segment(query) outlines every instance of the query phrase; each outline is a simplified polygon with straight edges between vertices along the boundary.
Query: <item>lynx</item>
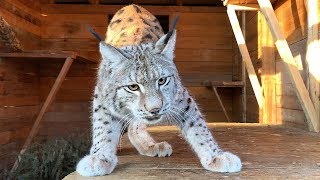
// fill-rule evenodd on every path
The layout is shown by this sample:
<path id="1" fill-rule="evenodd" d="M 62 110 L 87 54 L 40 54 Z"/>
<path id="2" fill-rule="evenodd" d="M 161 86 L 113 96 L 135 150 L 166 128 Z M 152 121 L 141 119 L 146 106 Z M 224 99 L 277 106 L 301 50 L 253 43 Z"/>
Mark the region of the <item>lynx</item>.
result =
<path id="1" fill-rule="evenodd" d="M 119 10 L 114 16 L 109 24 L 105 41 L 100 42 L 100 52 L 103 58 L 99 67 L 97 81 L 94 92 L 92 110 L 92 146 L 89 154 L 82 158 L 76 168 L 79 174 L 85 176 L 99 176 L 109 174 L 113 171 L 118 162 L 116 154 L 119 140 L 124 128 L 128 128 L 129 140 L 141 155 L 156 157 L 166 157 L 172 155 L 172 146 L 166 142 L 156 142 L 148 133 L 146 127 L 151 124 L 172 120 L 181 131 L 182 135 L 191 146 L 205 169 L 216 172 L 237 172 L 241 170 L 241 161 L 235 154 L 221 150 L 214 139 L 195 101 L 182 84 L 176 67 L 174 63 L 174 54 L 176 39 L 176 32 L 173 28 L 168 34 L 164 33 L 158 20 L 150 13 L 142 7 L 135 5 L 129 5 Z"/>

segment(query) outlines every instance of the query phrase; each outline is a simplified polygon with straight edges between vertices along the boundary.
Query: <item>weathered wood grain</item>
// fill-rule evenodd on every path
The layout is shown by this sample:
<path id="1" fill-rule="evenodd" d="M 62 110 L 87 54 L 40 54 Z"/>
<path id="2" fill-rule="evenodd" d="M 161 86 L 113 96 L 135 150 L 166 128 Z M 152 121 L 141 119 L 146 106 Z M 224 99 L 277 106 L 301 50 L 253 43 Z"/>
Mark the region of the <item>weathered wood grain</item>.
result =
<path id="1" fill-rule="evenodd" d="M 241 158 L 243 165 L 242 171 L 238 173 L 215 173 L 204 170 L 201 166 L 197 158 L 190 148 L 182 138 L 176 128 L 166 126 L 164 127 L 153 127 L 149 128 L 150 133 L 154 136 L 157 141 L 167 141 L 173 146 L 173 153 L 170 157 L 164 158 L 156 158 L 139 155 L 132 145 L 129 142 L 126 136 L 124 136 L 121 147 L 118 152 L 119 162 L 115 170 L 109 175 L 101 177 L 83 177 L 75 172 L 64 178 L 65 180 L 98 179 L 157 179 L 161 178 L 166 179 L 260 179 L 284 179 L 289 177 L 291 179 L 316 179 L 320 177 L 318 164 L 320 160 L 318 155 L 320 144 L 318 143 L 319 135 L 306 132 L 301 130 L 285 128 L 278 126 L 263 126 L 256 124 L 232 124 L 218 123 L 209 125 L 215 137 L 222 148 L 237 154 Z"/>

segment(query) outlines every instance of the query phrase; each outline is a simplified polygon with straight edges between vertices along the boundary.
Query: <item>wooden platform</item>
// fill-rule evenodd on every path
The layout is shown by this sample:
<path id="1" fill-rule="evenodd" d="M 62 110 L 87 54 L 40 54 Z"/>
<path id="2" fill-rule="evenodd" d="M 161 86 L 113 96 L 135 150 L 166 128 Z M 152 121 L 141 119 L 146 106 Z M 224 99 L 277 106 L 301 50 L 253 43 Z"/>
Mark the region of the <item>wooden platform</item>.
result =
<path id="1" fill-rule="evenodd" d="M 278 126 L 263 126 L 256 124 L 223 124 L 210 124 L 214 135 L 222 148 L 239 155 L 243 163 L 243 170 L 239 173 L 232 174 L 224 173 L 215 173 L 204 170 L 199 163 L 197 158 L 190 148 L 180 136 L 177 130 L 173 127 L 153 127 L 149 130 L 157 140 L 162 141 L 166 140 L 173 146 L 173 153 L 171 157 L 161 158 L 156 158 L 141 156 L 137 152 L 128 141 L 126 136 L 122 141 L 121 152 L 119 149 L 119 163 L 113 173 L 104 177 L 94 177 L 92 178 L 82 177 L 75 172 L 64 178 L 65 180 L 104 179 L 196 179 L 223 179 L 227 178 L 236 179 L 320 179 L 320 135 L 296 129 L 291 129 Z"/>

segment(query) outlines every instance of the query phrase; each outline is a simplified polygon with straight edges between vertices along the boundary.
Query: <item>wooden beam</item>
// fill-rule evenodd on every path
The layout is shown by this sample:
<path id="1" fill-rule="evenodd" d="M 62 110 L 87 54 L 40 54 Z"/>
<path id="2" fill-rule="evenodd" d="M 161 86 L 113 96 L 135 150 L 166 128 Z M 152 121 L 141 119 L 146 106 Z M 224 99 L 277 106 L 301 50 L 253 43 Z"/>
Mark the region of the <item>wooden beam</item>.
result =
<path id="1" fill-rule="evenodd" d="M 134 3 L 132 4 L 137 4 L 138 6 L 139 2 L 140 1 L 136 0 L 131 1 Z"/>
<path id="2" fill-rule="evenodd" d="M 231 122 L 227 112 L 225 108 L 219 95 L 217 91 L 217 87 L 212 87 L 213 90 L 215 94 L 222 109 L 226 117 L 228 122 Z"/>
<path id="3" fill-rule="evenodd" d="M 89 0 L 90 4 L 95 4 L 95 5 L 100 3 L 100 0 Z"/>
<path id="4" fill-rule="evenodd" d="M 229 4 L 228 7 L 232 7 L 234 10 L 239 11 L 259 11 L 259 5 L 257 4 L 249 4 L 237 5 Z"/>
<path id="5" fill-rule="evenodd" d="M 12 173 L 17 168 L 19 164 L 19 160 L 21 156 L 26 150 L 31 143 L 34 137 L 37 133 L 39 129 L 40 121 L 41 123 L 42 118 L 53 101 L 65 78 L 71 66 L 74 59 L 70 57 L 68 57 L 65 61 L 65 62 L 59 74 L 44 103 L 37 117 L 29 134 L 20 152 L 19 156 L 14 165 L 11 171 Z"/>
<path id="6" fill-rule="evenodd" d="M 41 13 L 44 14 L 107 14 L 114 14 L 120 9 L 124 6 L 122 5 L 105 5 L 79 4 L 43 4 L 41 7 Z M 147 9 L 153 14 L 156 15 L 165 15 L 177 13 L 177 12 L 182 13 L 225 13 L 226 11 L 224 7 L 197 6 L 160 6 L 144 5 L 143 7 Z"/>
<path id="7" fill-rule="evenodd" d="M 248 50 L 241 30 L 239 22 L 234 9 L 233 8 L 228 6 L 227 11 L 228 16 L 232 27 L 233 31 L 243 59 L 244 64 L 245 63 L 250 81 L 254 91 L 255 96 L 257 100 L 260 109 L 261 107 L 262 109 L 263 98 L 262 89 L 253 66 Z"/>
<path id="8" fill-rule="evenodd" d="M 276 113 L 276 84 L 275 80 L 276 74 L 276 65 L 275 50 L 273 38 L 266 21 L 262 14 L 259 11 L 258 16 L 258 50 L 258 56 L 261 61 L 262 66 L 261 69 L 261 82 L 264 96 L 264 100 L 263 107 L 261 113 L 261 118 L 259 118 L 263 124 L 281 124 L 281 122 L 277 122 Z"/>
<path id="9" fill-rule="evenodd" d="M 243 82 L 241 81 L 211 81 L 211 86 L 214 87 L 243 87 Z"/>
<path id="10" fill-rule="evenodd" d="M 18 39 L 14 30 L 5 20 L 0 13 L 0 39 L 5 42 L 5 46 L 7 46 L 10 50 L 15 51 L 22 51 L 23 47 L 21 45 L 19 40 Z"/>
<path id="11" fill-rule="evenodd" d="M 242 68 L 241 74 L 242 72 L 242 77 L 241 75 L 243 85 L 241 98 L 242 106 L 242 122 L 245 123 L 246 123 L 246 121 L 247 101 L 246 83 L 246 70 L 244 61 L 242 61 L 241 66 L 242 66 L 241 70 Z M 243 34 L 244 40 L 246 39 L 246 12 L 244 11 L 243 10 L 241 16 L 243 17 L 241 18 L 242 22 L 241 26 Z"/>
<path id="12" fill-rule="evenodd" d="M 319 70 L 320 64 L 319 60 L 320 54 L 320 50 L 319 31 L 320 17 L 319 19 L 320 14 L 320 10 L 319 9 L 320 3 L 319 1 L 309 0 L 305 0 L 305 4 L 307 12 L 307 18 L 308 30 L 306 54 L 307 70 L 308 75 L 307 78 L 308 88 L 310 96 L 311 99 L 314 105 L 316 113 L 318 117 L 318 121 L 320 121 L 320 68 Z"/>
<path id="13" fill-rule="evenodd" d="M 318 116 L 316 112 L 312 102 L 310 98 L 309 93 L 300 74 L 299 70 L 295 66 L 295 61 L 292 54 L 288 44 L 282 31 L 272 6 L 269 0 L 257 0 L 260 6 L 260 10 L 265 17 L 267 21 L 275 42 L 275 44 L 282 59 L 285 63 L 286 67 L 292 83 L 295 88 L 296 94 L 300 102 L 305 114 L 307 121 L 308 126 L 310 131 L 319 132 L 320 130 L 320 123 L 318 119 Z"/>

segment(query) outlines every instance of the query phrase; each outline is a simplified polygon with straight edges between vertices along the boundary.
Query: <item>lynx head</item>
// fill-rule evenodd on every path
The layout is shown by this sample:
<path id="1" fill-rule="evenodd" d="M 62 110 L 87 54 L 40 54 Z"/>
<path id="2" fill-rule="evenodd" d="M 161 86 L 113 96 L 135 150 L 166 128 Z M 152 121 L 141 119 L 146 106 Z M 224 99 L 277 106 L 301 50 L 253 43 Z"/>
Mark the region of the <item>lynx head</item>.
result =
<path id="1" fill-rule="evenodd" d="M 99 77 L 103 77 L 103 80 L 108 87 L 113 93 L 114 111 L 127 114 L 131 112 L 135 120 L 142 120 L 150 124 L 159 122 L 170 109 L 177 90 L 176 84 L 180 82 L 175 65 L 173 61 L 176 38 L 176 33 L 174 30 L 169 39 L 166 34 L 155 43 L 142 44 L 138 46 L 132 46 L 128 47 L 116 48 L 104 42 L 100 42 L 100 50 L 103 60 L 99 72 Z"/>

